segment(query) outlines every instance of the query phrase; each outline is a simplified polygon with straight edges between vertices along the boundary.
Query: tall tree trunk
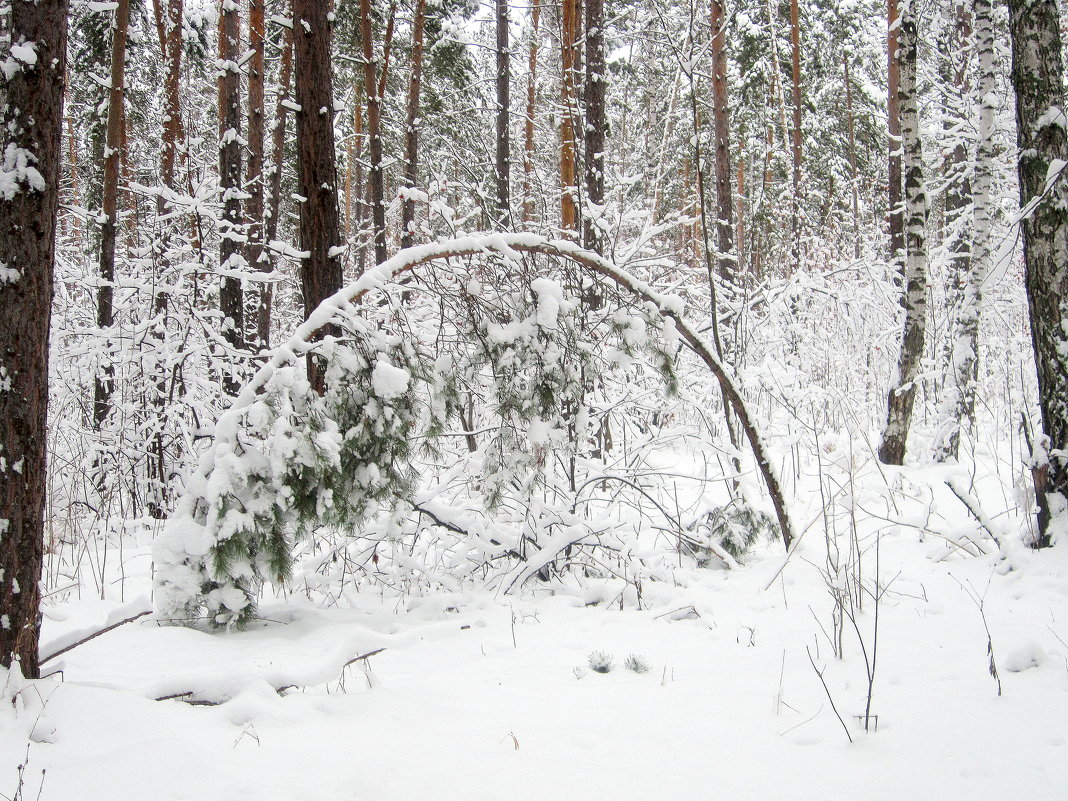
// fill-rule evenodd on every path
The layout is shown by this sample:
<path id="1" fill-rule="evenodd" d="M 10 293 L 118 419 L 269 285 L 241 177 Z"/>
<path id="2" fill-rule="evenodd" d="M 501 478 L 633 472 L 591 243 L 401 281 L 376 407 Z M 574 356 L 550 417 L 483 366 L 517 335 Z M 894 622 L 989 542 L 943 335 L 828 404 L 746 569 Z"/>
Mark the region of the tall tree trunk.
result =
<path id="1" fill-rule="evenodd" d="M 405 134 L 405 163 L 404 182 L 406 187 L 413 189 L 418 185 L 418 142 L 419 110 L 423 61 L 426 0 L 417 0 L 413 28 L 413 39 L 411 71 L 407 101 L 407 114 Z M 401 247 L 406 248 L 414 245 L 415 209 L 415 200 L 409 197 L 405 199 L 402 208 L 402 224 Z"/>
<path id="2" fill-rule="evenodd" d="M 561 205 L 561 228 L 566 233 L 575 234 L 578 230 L 578 220 L 576 158 L 576 125 L 578 117 L 577 98 L 577 85 L 579 22 L 579 0 L 562 0 L 561 25 L 561 94 L 562 104 L 560 161 Z"/>
<path id="3" fill-rule="evenodd" d="M 859 260 L 861 253 L 858 170 L 857 165 L 857 154 L 855 134 L 855 124 L 852 100 L 852 84 L 850 72 L 848 55 L 843 55 L 844 80 L 846 93 L 846 104 L 848 131 L 851 193 L 852 197 L 852 222 L 854 245 L 854 258 Z"/>
<path id="4" fill-rule="evenodd" d="M 510 214 L 510 137 L 509 133 L 511 72 L 510 61 L 508 0 L 495 0 L 496 20 L 496 99 L 497 103 L 496 126 L 495 180 L 496 188 L 496 216 L 498 224 L 502 227 L 509 227 L 508 222 Z"/>
<path id="5" fill-rule="evenodd" d="M 1068 450 L 1068 337 L 1064 322 L 1068 317 L 1068 167 L 1068 119 L 1063 81 L 1064 67 L 1057 0 L 1009 0 L 1010 34 L 1012 45 L 1012 81 L 1016 97 L 1017 137 L 1021 155 L 1018 161 L 1021 206 L 1024 210 L 1023 239 L 1027 292 L 1039 387 L 1039 396 L 1045 441 L 1035 451 L 1036 490 L 1039 503 L 1039 535 L 1034 545 L 1041 548 L 1052 544 L 1055 522 L 1062 520 L 1068 507 L 1068 466 L 1064 455 Z"/>
<path id="6" fill-rule="evenodd" d="M 296 71 L 297 126 L 299 193 L 304 199 L 300 206 L 300 248 L 309 255 L 302 261 L 301 274 L 306 318 L 325 299 L 342 287 L 336 162 L 333 126 L 333 102 L 331 56 L 331 15 L 327 4 L 317 0 L 293 0 L 295 65 Z M 321 394 L 325 388 L 325 366 L 309 354 L 308 367 L 310 384 Z M 335 333 L 331 330 L 319 330 L 318 336 Z"/>
<path id="7" fill-rule="evenodd" d="M 944 224 L 949 261 L 947 288 L 949 315 L 949 361 L 942 418 L 939 427 L 943 432 L 941 441 L 936 444 L 934 457 L 940 461 L 958 458 L 961 430 L 974 422 L 975 381 L 977 361 L 980 285 L 974 284 L 975 271 L 972 265 L 972 186 L 969 174 L 969 153 L 963 131 L 968 121 L 966 101 L 970 88 L 968 78 L 968 46 L 971 35 L 970 1 L 958 0 L 946 12 L 942 52 L 947 60 L 944 69 L 943 128 L 951 145 L 943 160 L 943 171 L 946 184 Z M 994 165 L 989 161 L 981 167 L 977 161 L 974 169 L 991 171 Z M 993 153 L 986 155 L 992 161 Z"/>
<path id="8" fill-rule="evenodd" d="M 798 0 L 791 0 L 792 89 L 793 99 L 792 152 L 793 159 L 792 182 L 791 228 L 792 236 L 792 251 L 795 268 L 800 267 L 801 255 L 801 179 L 802 157 L 802 118 L 800 32 L 799 7 Z"/>
<path id="9" fill-rule="evenodd" d="M 903 274 L 905 256 L 904 209 L 902 197 L 901 124 L 899 44 L 900 22 L 899 0 L 888 0 L 888 35 L 887 55 L 888 95 L 887 99 L 888 117 L 888 217 L 890 248 L 890 261 Z"/>
<path id="10" fill-rule="evenodd" d="M 717 205 L 717 247 L 716 268 L 718 275 L 725 281 L 732 284 L 736 281 L 737 267 L 734 254 L 732 172 L 730 162 L 729 115 L 727 80 L 726 21 L 722 0 L 711 0 L 711 53 L 715 182 Z"/>
<path id="11" fill-rule="evenodd" d="M 604 42 L 604 0 L 585 0 L 586 46 L 586 63 L 584 93 L 585 119 L 584 129 L 586 209 L 583 219 L 584 242 L 586 247 L 602 255 L 605 249 L 604 234 L 598 223 L 602 217 L 605 200 L 605 177 L 604 172 L 607 126 L 606 115 L 607 68 L 605 63 Z"/>
<path id="12" fill-rule="evenodd" d="M 272 164 L 270 170 L 264 222 L 264 241 L 269 248 L 271 242 L 276 240 L 281 204 L 282 169 L 285 159 L 286 127 L 291 93 L 293 52 L 293 32 L 291 27 L 284 27 L 282 31 L 281 48 L 275 117 L 271 135 L 272 147 Z M 273 302 L 274 283 L 266 283 L 263 289 L 258 310 L 257 328 L 262 334 L 261 346 L 270 347 L 270 326 Z"/>
<path id="13" fill-rule="evenodd" d="M 224 319 L 223 333 L 229 345 L 238 350 L 244 347 L 244 317 L 242 285 L 239 276 L 246 266 L 242 252 L 243 224 L 241 207 L 242 181 L 240 70 L 237 63 L 241 56 L 240 23 L 237 5 L 231 0 L 221 0 L 219 27 L 219 157 L 223 212 L 219 225 L 220 241 L 220 271 L 223 277 L 220 292 L 220 310 Z M 236 379 L 229 373 L 226 380 L 227 390 L 232 395 L 238 388 Z"/>
<path id="14" fill-rule="evenodd" d="M 248 71 L 248 154 L 246 215 L 248 222 L 247 261 L 251 267 L 261 272 L 271 272 L 271 264 L 264 248 L 264 181 L 265 117 L 264 95 L 265 91 L 265 67 L 264 54 L 266 29 L 264 0 L 248 0 L 249 49 L 251 53 Z M 256 298 L 255 340 L 254 350 L 266 348 L 269 337 L 269 316 L 265 312 L 268 282 L 260 282 Z"/>
<path id="15" fill-rule="evenodd" d="M 385 222 L 385 190 L 381 133 L 381 86 L 375 58 L 370 0 L 360 0 L 361 33 L 363 41 L 368 122 L 367 128 L 370 165 L 369 174 L 369 187 L 374 235 L 375 262 L 381 264 L 388 258 Z M 387 71 L 384 62 L 382 76 Z"/>
<path id="16" fill-rule="evenodd" d="M 108 92 L 108 111 L 102 193 L 102 217 L 99 272 L 101 282 L 97 290 L 97 325 L 102 331 L 111 328 L 114 322 L 113 301 L 114 296 L 115 262 L 120 156 L 123 144 L 126 46 L 130 12 L 129 0 L 118 0 L 112 34 L 110 81 Z M 114 368 L 109 361 L 101 365 L 94 382 L 94 425 L 99 429 L 110 411 L 113 388 Z"/>
<path id="17" fill-rule="evenodd" d="M 0 667 L 9 668 L 16 661 L 24 677 L 39 677 L 40 585 L 43 558 L 48 388 L 48 349 L 52 294 L 66 62 L 67 0 L 39 0 L 12 2 L 8 19 L 11 44 L 4 58 L 8 66 L 0 83 L 0 116 L 4 152 L 17 157 L 20 166 L 8 173 L 8 181 L 0 195 L 0 263 L 4 264 L 0 292 L 0 449 L 4 459 L 0 468 L 0 613 Z"/>
<path id="18" fill-rule="evenodd" d="M 539 44 L 540 0 L 532 0 L 531 13 L 532 30 L 529 52 L 527 98 L 525 124 L 523 202 L 523 222 L 531 222 L 534 217 L 533 181 L 534 175 L 536 91 L 537 65 Z"/>
<path id="19" fill-rule="evenodd" d="M 905 173 L 906 245 L 907 251 L 904 292 L 902 300 L 905 315 L 897 373 L 888 394 L 888 416 L 879 451 L 879 458 L 884 464 L 903 465 L 923 350 L 927 317 L 927 260 L 926 227 L 928 204 L 924 180 L 918 109 L 917 68 L 918 33 L 914 0 L 901 0 L 900 15 L 900 80 L 901 126 Z"/>

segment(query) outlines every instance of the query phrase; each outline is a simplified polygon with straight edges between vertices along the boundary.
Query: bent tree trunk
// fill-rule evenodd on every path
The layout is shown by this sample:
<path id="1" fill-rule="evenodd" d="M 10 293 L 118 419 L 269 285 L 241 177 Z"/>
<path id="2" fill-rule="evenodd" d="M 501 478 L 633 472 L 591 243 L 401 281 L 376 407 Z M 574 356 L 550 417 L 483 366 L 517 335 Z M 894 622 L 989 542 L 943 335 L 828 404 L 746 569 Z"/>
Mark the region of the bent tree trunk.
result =
<path id="1" fill-rule="evenodd" d="M 16 661 L 25 677 L 39 677 L 39 614 L 45 504 L 48 344 L 51 307 L 66 62 L 67 0 L 11 3 L 8 17 L 10 38 L 0 95 L 4 152 L 15 157 L 19 167 L 8 173 L 9 183 L 0 194 L 0 454 L 0 617 L 0 667 L 8 668 Z"/>
<path id="2" fill-rule="evenodd" d="M 1034 455 L 1039 514 L 1039 534 L 1036 547 L 1052 545 L 1054 521 L 1068 512 L 1068 466 L 1064 455 L 1068 450 L 1068 337 L 1063 320 L 1068 319 L 1068 186 L 1068 120 L 1062 81 L 1063 67 L 1059 14 L 1056 0 L 1009 0 L 1011 41 L 1013 53 L 1012 80 L 1016 96 L 1018 142 L 1021 154 L 1018 164 L 1027 291 L 1038 380 L 1044 440 Z"/>

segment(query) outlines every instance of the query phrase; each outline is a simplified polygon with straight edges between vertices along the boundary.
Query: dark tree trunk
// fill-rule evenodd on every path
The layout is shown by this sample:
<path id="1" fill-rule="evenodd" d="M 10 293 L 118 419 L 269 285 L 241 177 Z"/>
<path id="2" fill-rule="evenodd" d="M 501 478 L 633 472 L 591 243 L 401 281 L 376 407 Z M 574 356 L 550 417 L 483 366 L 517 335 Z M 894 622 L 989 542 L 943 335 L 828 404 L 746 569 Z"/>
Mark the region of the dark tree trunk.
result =
<path id="1" fill-rule="evenodd" d="M 426 0 L 417 0 L 413 28 L 412 62 L 407 103 L 407 116 L 405 134 L 405 164 L 404 181 L 407 188 L 416 188 L 418 179 L 418 141 L 419 113 L 424 45 L 424 32 Z M 406 248 L 414 244 L 415 199 L 406 198 L 402 207 L 402 224 L 401 247 Z"/>
<path id="2" fill-rule="evenodd" d="M 236 5 L 228 0 L 222 0 L 219 25 L 219 54 L 221 74 L 218 81 L 219 106 L 220 180 L 223 202 L 223 214 L 220 223 L 220 271 L 223 277 L 220 292 L 220 310 L 224 318 L 223 334 L 230 345 L 238 350 L 244 347 L 244 315 L 242 286 L 238 274 L 243 273 L 246 265 L 242 253 L 243 225 L 241 207 L 242 180 L 240 70 L 237 63 L 241 56 L 240 37 L 240 20 Z M 227 391 L 233 395 L 238 389 L 236 379 L 228 372 Z"/>
<path id="3" fill-rule="evenodd" d="M 802 115 L 799 6 L 798 0 L 791 0 L 792 88 L 793 102 L 792 149 L 792 200 L 791 215 L 792 237 L 792 252 L 795 270 L 800 265 L 801 255 L 801 179 L 802 157 Z"/>
<path id="4" fill-rule="evenodd" d="M 496 129 L 495 177 L 496 189 L 496 215 L 498 223 L 501 227 L 508 227 L 510 208 L 510 138 L 509 134 L 511 70 L 510 65 L 508 0 L 496 0 L 496 98 L 497 102 Z"/>
<path id="5" fill-rule="evenodd" d="M 1055 519 L 1063 519 L 1068 498 L 1068 466 L 1064 455 L 1068 450 L 1068 337 L 1064 322 L 1068 315 L 1068 181 L 1065 165 L 1068 160 L 1068 134 L 1065 123 L 1066 101 L 1062 80 L 1064 67 L 1057 0 L 1009 0 L 1012 59 L 1012 81 L 1016 97 L 1020 201 L 1025 213 L 1022 226 L 1028 300 L 1039 387 L 1039 397 L 1045 442 L 1036 447 L 1036 489 L 1040 506 L 1037 548 L 1051 545 Z M 1060 174 L 1050 175 L 1050 167 L 1059 164 Z"/>
<path id="6" fill-rule="evenodd" d="M 361 33 L 363 41 L 368 117 L 369 186 L 376 263 L 383 263 L 388 257 L 385 224 L 385 189 L 381 132 L 381 100 L 379 76 L 375 61 L 370 0 L 360 0 Z M 385 74 L 385 64 L 381 73 Z"/>
<path id="7" fill-rule="evenodd" d="M 566 232 L 577 233 L 578 208 L 577 201 L 576 150 L 576 126 L 578 118 L 576 72 L 578 68 L 579 0 L 562 0 L 561 23 L 561 95 L 562 105 L 561 114 L 560 179 L 562 195 L 561 200 L 561 228 Z"/>
<path id="8" fill-rule="evenodd" d="M 120 158 L 123 145 L 126 46 L 130 12 L 129 0 L 117 0 L 112 38 L 110 80 L 108 92 L 108 109 L 102 193 L 102 217 L 99 272 L 101 283 L 97 290 L 97 326 L 103 331 L 111 328 L 114 322 L 113 310 L 118 197 Z M 106 361 L 100 367 L 94 383 L 94 422 L 97 429 L 101 427 L 110 410 L 113 388 L 114 370 L 110 362 Z"/>
<path id="9" fill-rule="evenodd" d="M 330 15 L 328 5 L 320 0 L 293 0 L 296 99 L 300 110 L 297 114 L 299 193 L 304 200 L 300 205 L 300 248 L 308 254 L 302 263 L 301 274 L 306 318 L 325 299 L 341 288 L 342 276 L 339 241 L 339 214 L 333 116 Z M 325 390 L 325 369 L 319 361 L 309 355 L 308 366 L 310 384 L 321 393 Z M 335 333 L 330 330 L 321 330 L 318 336 Z"/>
<path id="10" fill-rule="evenodd" d="M 585 159 L 586 211 L 583 227 L 585 246 L 603 256 L 605 246 L 603 231 L 596 223 L 603 211 L 605 190 L 604 159 L 607 129 L 605 105 L 606 101 L 607 75 L 604 48 L 604 0 L 585 0 L 586 20 L 586 64 L 584 94 L 585 115 L 584 138 Z"/>
<path id="11" fill-rule="evenodd" d="M 534 174 L 536 83 L 539 40 L 540 0 L 532 0 L 531 13 L 532 29 L 529 53 L 527 99 L 525 124 L 524 161 L 523 208 L 523 222 L 530 222 L 534 216 L 533 180 Z"/>
<path id="12" fill-rule="evenodd" d="M 264 110 L 265 74 L 264 54 L 265 40 L 265 0 L 248 0 L 249 24 L 249 48 L 251 52 L 248 68 L 248 153 L 246 216 L 248 220 L 247 260 L 250 267 L 261 272 L 271 272 L 271 265 L 264 248 L 264 174 L 265 116 Z M 268 283 L 264 282 L 259 284 L 256 296 L 255 340 L 253 349 L 266 348 L 269 338 L 269 315 L 265 313 Z"/>
<path id="13" fill-rule="evenodd" d="M 11 4 L 9 26 L 12 42 L 35 42 L 36 62 L 31 65 L 11 57 L 14 68 L 0 84 L 4 151 L 26 154 L 29 165 L 11 176 L 15 183 L 0 194 L 0 261 L 6 266 L 0 288 L 0 447 L 4 459 L 0 468 L 0 567 L 0 666 L 9 667 L 17 660 L 24 676 L 39 677 L 39 614 L 46 486 L 46 437 L 48 390 L 48 350 L 51 307 L 66 62 L 67 0 L 18 1 Z"/>

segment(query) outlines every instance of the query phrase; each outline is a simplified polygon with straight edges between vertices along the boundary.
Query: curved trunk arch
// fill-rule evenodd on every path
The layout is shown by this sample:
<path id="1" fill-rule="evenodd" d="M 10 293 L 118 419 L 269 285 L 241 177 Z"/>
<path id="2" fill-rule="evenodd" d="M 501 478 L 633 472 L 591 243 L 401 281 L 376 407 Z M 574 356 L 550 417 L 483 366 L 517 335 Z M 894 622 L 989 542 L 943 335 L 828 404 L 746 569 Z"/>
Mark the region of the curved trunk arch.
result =
<path id="1" fill-rule="evenodd" d="M 212 445 L 203 455 L 199 468 L 191 479 L 172 520 L 157 542 L 156 561 L 171 565 L 187 565 L 199 559 L 203 566 L 212 546 L 204 544 L 204 526 L 187 527 L 183 522 L 193 522 L 217 459 L 232 453 L 242 427 L 242 413 L 252 405 L 280 370 L 296 365 L 308 354 L 331 340 L 315 340 L 316 333 L 336 322 L 362 298 L 386 284 L 435 261 L 491 254 L 513 260 L 526 253 L 572 261 L 592 274 L 605 279 L 653 307 L 662 318 L 671 320 L 682 341 L 696 354 L 716 378 L 739 421 L 770 494 L 785 546 L 788 550 L 796 539 L 778 478 L 770 462 L 768 450 L 731 374 L 716 356 L 714 346 L 684 319 L 681 299 L 659 293 L 649 285 L 596 253 L 567 240 L 554 240 L 532 233 L 475 234 L 406 249 L 364 274 L 321 303 L 287 341 L 278 346 L 217 421 Z M 197 541 L 192 549 L 183 543 Z"/>

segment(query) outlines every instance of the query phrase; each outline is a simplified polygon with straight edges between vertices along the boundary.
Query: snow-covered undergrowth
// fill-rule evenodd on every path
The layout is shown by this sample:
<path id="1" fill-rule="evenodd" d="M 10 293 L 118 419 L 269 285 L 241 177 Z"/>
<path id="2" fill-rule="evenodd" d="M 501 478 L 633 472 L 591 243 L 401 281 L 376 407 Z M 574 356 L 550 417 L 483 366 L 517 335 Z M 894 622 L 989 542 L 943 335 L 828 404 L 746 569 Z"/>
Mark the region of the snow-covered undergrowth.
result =
<path id="1" fill-rule="evenodd" d="M 532 270 L 518 291 L 496 283 L 489 263 L 480 274 L 431 288 L 443 298 L 403 316 L 386 303 L 367 329 L 372 347 L 345 366 L 346 390 L 402 426 L 441 427 L 439 448 L 411 447 L 402 467 L 357 525 L 340 518 L 288 542 L 287 582 L 268 582 L 247 630 L 210 633 L 137 616 L 153 604 L 152 546 L 160 521 L 67 511 L 53 516 L 45 573 L 44 681 L 0 676 L 0 794 L 9 798 L 302 799 L 698 798 L 764 799 L 1061 798 L 1068 783 L 1062 720 L 1068 715 L 1068 559 L 1063 548 L 1028 551 L 1033 513 L 1019 412 L 1033 407 L 1022 299 L 1015 278 L 991 289 L 981 363 L 979 427 L 966 437 L 960 465 L 885 468 L 873 460 L 896 328 L 891 283 L 858 267 L 806 274 L 734 299 L 725 338 L 738 357 L 740 384 L 767 442 L 800 540 L 789 557 L 766 523 L 771 510 L 749 453 L 729 446 L 717 385 L 684 350 L 664 374 L 661 322 L 630 305 L 605 306 L 579 341 L 567 281 Z M 308 410 L 335 414 L 308 394 L 298 370 L 284 371 L 230 435 L 259 459 L 253 472 L 267 512 L 309 447 L 339 448 L 339 437 L 305 425 Z M 547 346 L 560 347 L 565 363 L 596 367 L 603 383 L 587 397 L 581 436 L 569 436 L 576 380 L 555 384 L 542 406 L 535 388 L 548 376 Z M 939 437 L 940 333 L 928 357 L 910 450 L 922 464 Z M 463 380 L 450 390 L 455 417 L 435 416 L 432 403 L 443 371 Z M 700 310 L 701 284 L 667 272 L 655 277 Z M 297 501 L 316 513 L 327 510 L 318 482 L 329 473 L 311 471 Z M 657 334 L 651 349 L 618 347 L 639 329 Z M 423 383 L 418 405 L 395 403 L 405 382 Z M 71 465 L 53 465 L 57 487 L 78 484 Z M 484 337 L 481 351 L 457 333 L 468 319 Z M 293 450 L 265 450 L 256 425 Z M 137 618 L 60 654 L 105 625 Z M 279 504 L 285 533 L 301 519 Z M 728 503 L 734 477 L 748 505 Z M 415 334 L 407 353 L 391 325 Z"/>
<path id="2" fill-rule="evenodd" d="M 1062 720 L 1068 715 L 1068 558 L 1061 547 L 1035 553 L 1021 546 L 1016 502 L 997 474 L 998 448 L 980 453 L 973 467 L 879 469 L 867 453 L 865 438 L 843 432 L 800 459 L 796 501 L 803 537 L 788 561 L 778 541 L 759 541 L 741 569 L 728 570 L 679 550 L 672 565 L 660 557 L 654 570 L 587 578 L 578 569 L 509 598 L 469 581 L 448 589 L 424 578 L 414 560 L 408 580 L 383 564 L 382 582 L 332 583 L 332 590 L 296 581 L 261 602 L 262 620 L 244 631 L 214 634 L 137 619 L 45 663 L 63 674 L 28 684 L 5 675 L 5 693 L 18 701 L 0 712 L 0 794 L 43 799 L 436 799 L 695 798 L 712 794 L 733 799 L 1061 798 L 1068 781 Z M 102 601 L 89 580 L 50 599 L 44 627 L 45 654 L 145 607 L 151 586 L 148 537 L 127 535 L 123 552 L 102 567 Z M 991 531 L 984 531 L 946 484 L 947 479 L 985 511 Z M 669 446 L 655 455 L 682 473 L 691 465 Z M 680 506 L 693 502 L 694 486 L 680 481 Z"/>

